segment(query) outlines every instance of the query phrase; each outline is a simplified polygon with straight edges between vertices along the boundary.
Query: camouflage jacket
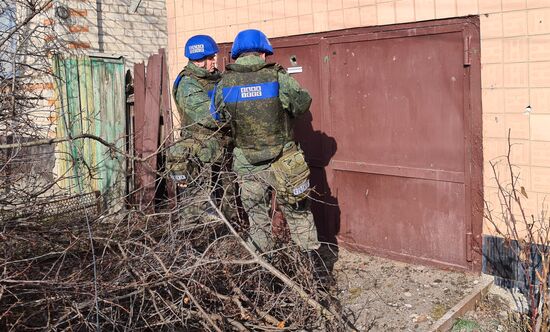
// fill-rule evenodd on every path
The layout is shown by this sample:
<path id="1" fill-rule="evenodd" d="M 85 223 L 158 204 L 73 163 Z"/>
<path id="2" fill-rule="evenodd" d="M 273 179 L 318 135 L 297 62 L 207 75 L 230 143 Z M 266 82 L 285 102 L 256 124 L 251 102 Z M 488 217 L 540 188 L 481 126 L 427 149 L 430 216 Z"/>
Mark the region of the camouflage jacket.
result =
<path id="1" fill-rule="evenodd" d="M 185 130 L 191 132 L 205 128 L 211 130 L 216 130 L 220 127 L 220 123 L 215 120 L 210 113 L 210 105 L 211 99 L 208 93 L 212 93 L 215 85 L 217 84 L 221 77 L 219 72 L 210 73 L 205 69 L 198 67 L 190 61 L 178 76 L 176 89 L 174 89 L 174 96 L 179 113 L 182 121 L 182 126 L 186 126 Z"/>
<path id="2" fill-rule="evenodd" d="M 227 140 L 226 135 L 227 129 L 223 118 L 215 119 L 211 113 L 210 109 L 211 101 L 211 95 L 221 76 L 218 71 L 212 73 L 189 62 L 187 66 L 182 70 L 175 83 L 173 94 L 182 124 L 182 136 L 184 145 L 193 145 L 192 149 L 198 156 L 201 161 L 206 162 L 210 162 L 220 157 Z"/>
<path id="3" fill-rule="evenodd" d="M 308 111 L 311 103 L 311 98 L 307 90 L 301 88 L 298 82 L 283 70 L 279 70 L 277 74 L 277 78 L 279 86 L 278 97 L 280 104 L 284 111 L 288 114 L 290 118 L 296 118 Z M 240 173 L 250 171 L 254 172 L 260 170 L 265 169 L 270 165 L 252 165 L 245 156 L 242 149 L 236 147 L 233 151 L 234 153 L 234 169 Z M 238 58 L 235 63 L 239 65 L 254 67 L 260 66 L 266 62 L 258 56 L 251 55 Z M 224 115 L 230 122 L 234 120 L 230 118 L 230 113 L 225 104 L 222 89 L 216 89 L 215 104 L 217 109 L 221 110 Z M 223 77 L 220 82 L 220 86 L 224 85 Z M 293 140 L 291 135 L 290 140 Z M 235 125 L 238 127 L 238 123 Z"/>

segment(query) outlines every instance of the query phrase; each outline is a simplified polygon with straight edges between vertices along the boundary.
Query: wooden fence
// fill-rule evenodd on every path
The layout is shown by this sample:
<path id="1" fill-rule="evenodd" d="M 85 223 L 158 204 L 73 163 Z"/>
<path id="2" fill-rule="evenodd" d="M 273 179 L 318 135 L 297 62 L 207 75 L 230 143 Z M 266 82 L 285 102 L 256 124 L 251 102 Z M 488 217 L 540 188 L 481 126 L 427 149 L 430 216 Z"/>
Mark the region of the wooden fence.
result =
<path id="1" fill-rule="evenodd" d="M 173 130 L 171 108 L 171 99 L 165 50 L 161 49 L 158 54 L 150 55 L 146 65 L 140 62 L 134 66 L 134 94 L 133 123 L 134 140 L 136 157 L 145 160 L 136 162 L 135 167 L 135 179 L 134 202 L 140 204 L 143 209 L 152 210 L 155 204 L 155 198 L 160 199 L 164 197 L 173 195 L 165 185 L 161 174 L 163 170 L 163 158 L 162 147 L 171 144 L 173 140 L 172 132 Z"/>
<path id="2" fill-rule="evenodd" d="M 53 62 L 53 69 L 57 77 L 56 81 L 57 137 L 77 137 L 83 134 L 88 134 L 99 137 L 108 143 L 107 145 L 93 139 L 75 139 L 58 145 L 56 152 L 56 165 L 58 175 L 63 176 L 60 185 L 70 193 L 78 194 L 99 191 L 105 207 L 121 206 L 125 203 L 132 203 L 149 212 L 155 210 L 155 202 L 173 195 L 165 184 L 162 176 L 164 155 L 162 147 L 172 143 L 172 128 L 171 99 L 165 50 L 161 49 L 158 54 L 151 55 L 146 64 L 140 62 L 134 66 L 134 91 L 133 102 L 128 105 L 125 85 L 130 78 L 124 76 L 124 62 L 122 58 L 89 57 L 85 56 L 64 58 L 56 57 Z"/>
<path id="3" fill-rule="evenodd" d="M 101 138 L 111 145 L 110 147 L 92 139 L 78 139 L 57 145 L 56 154 L 57 174 L 62 177 L 60 185 L 70 193 L 79 194 L 100 191 L 108 207 L 112 199 L 124 197 L 126 184 L 125 176 L 126 166 L 125 154 L 127 142 L 126 128 L 127 116 L 125 111 L 126 100 L 125 91 L 124 62 L 123 58 L 113 58 L 80 56 L 67 58 L 55 57 L 53 63 L 53 70 L 57 78 L 56 83 L 57 137 L 74 137 L 84 134 L 90 134 Z"/>

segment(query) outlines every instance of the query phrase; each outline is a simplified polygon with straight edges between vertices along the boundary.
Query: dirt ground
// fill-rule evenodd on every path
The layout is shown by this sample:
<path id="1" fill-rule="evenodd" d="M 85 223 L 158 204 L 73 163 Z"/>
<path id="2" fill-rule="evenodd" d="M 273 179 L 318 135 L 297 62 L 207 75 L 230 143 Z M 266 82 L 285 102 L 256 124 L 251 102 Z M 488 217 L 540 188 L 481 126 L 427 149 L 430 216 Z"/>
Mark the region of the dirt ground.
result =
<path id="1" fill-rule="evenodd" d="M 363 331 L 429 331 L 431 325 L 472 290 L 479 281 L 478 276 L 457 272 L 447 271 L 423 266 L 407 264 L 386 259 L 353 253 L 341 248 L 334 268 L 334 272 L 340 289 L 339 297 L 343 306 L 355 314 L 356 322 L 356 327 Z"/>

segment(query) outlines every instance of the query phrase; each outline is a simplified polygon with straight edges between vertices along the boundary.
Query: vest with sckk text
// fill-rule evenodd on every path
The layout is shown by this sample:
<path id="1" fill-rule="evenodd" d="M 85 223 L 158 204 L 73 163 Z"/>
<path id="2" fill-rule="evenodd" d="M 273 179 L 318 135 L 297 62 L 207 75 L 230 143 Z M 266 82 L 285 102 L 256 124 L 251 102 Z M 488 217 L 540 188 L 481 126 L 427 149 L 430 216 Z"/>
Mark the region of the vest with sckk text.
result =
<path id="1" fill-rule="evenodd" d="M 289 115 L 283 108 L 279 99 L 279 92 L 278 71 L 285 70 L 277 64 L 244 65 L 228 64 L 223 78 L 218 87 L 222 92 L 226 110 L 231 116 L 231 128 L 236 147 L 240 148 L 248 161 L 253 164 L 263 163 L 274 159 L 279 156 L 285 143 L 292 140 L 292 132 Z"/>

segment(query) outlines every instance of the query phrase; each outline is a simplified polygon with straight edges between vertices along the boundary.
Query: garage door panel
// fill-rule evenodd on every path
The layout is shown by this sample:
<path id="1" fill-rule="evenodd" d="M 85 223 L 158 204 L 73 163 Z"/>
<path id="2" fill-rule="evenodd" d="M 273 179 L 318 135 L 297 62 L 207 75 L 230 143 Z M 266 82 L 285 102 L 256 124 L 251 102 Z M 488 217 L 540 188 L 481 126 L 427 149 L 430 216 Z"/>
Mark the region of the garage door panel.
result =
<path id="1" fill-rule="evenodd" d="M 319 237 L 321 241 L 331 242 L 335 242 L 339 227 L 339 214 L 340 212 L 338 202 L 327 181 L 327 176 L 325 168 L 319 167 L 311 167 L 311 176 L 310 178 L 313 188 L 311 203 L 311 208 L 318 231 Z"/>
<path id="2" fill-rule="evenodd" d="M 352 172 L 336 171 L 336 186 L 338 190 L 338 199 L 342 213 L 342 225 L 339 233 L 345 242 L 394 254 L 415 257 L 431 261 L 444 262 L 457 266 L 466 267 L 465 234 L 465 224 L 456 220 L 464 220 L 464 186 L 460 184 L 428 180 Z"/>
<path id="3" fill-rule="evenodd" d="M 334 128 L 342 129 L 338 133 L 339 148 L 335 159 L 353 161 L 365 161 L 372 164 L 390 165 L 397 164 L 408 167 L 460 171 L 464 170 L 463 85 L 464 76 L 463 63 L 463 42 L 460 32 L 434 35 L 359 41 L 351 43 L 333 43 L 330 47 L 331 58 L 330 63 L 331 90 L 330 95 L 331 112 Z"/>
<path id="4" fill-rule="evenodd" d="M 470 231 L 467 186 L 469 182 L 466 175 L 467 151 L 465 146 L 469 77 L 464 62 L 464 39 L 462 30 L 433 31 L 429 34 L 417 35 L 411 30 L 392 33 L 390 38 L 374 33 L 361 36 L 335 38 L 329 42 L 330 66 L 329 98 L 332 133 L 339 145 L 330 167 L 335 171 L 334 183 L 341 212 L 340 238 L 343 243 L 374 252 L 465 269 L 469 268 L 467 235 Z"/>

